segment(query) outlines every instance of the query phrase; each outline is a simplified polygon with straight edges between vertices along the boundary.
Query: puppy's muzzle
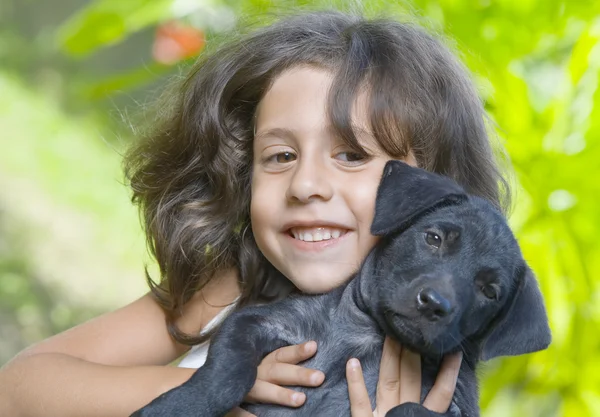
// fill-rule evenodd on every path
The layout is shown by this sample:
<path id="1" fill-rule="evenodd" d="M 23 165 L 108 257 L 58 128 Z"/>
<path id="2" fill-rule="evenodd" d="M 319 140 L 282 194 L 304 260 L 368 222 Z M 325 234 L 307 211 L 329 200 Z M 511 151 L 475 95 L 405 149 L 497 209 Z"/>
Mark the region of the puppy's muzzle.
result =
<path id="1" fill-rule="evenodd" d="M 457 309 L 456 291 L 453 287 L 453 282 L 452 275 L 448 273 L 430 273 L 421 275 L 411 283 L 411 300 L 412 308 L 416 309 L 417 314 L 430 322 L 448 322 L 453 320 L 454 314 Z"/>
<path id="2" fill-rule="evenodd" d="M 432 321 L 436 321 L 444 318 L 450 315 L 453 310 L 453 303 L 448 298 L 443 296 L 436 289 L 429 287 L 421 289 L 416 296 L 417 309 L 423 316 Z"/>

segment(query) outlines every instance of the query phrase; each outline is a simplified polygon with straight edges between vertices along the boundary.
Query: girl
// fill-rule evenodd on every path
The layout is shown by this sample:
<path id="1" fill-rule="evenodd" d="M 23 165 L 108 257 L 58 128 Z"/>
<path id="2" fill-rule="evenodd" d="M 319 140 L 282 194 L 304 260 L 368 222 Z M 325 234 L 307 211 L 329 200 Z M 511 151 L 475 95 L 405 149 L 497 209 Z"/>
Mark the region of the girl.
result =
<path id="1" fill-rule="evenodd" d="M 453 177 L 469 191 L 503 207 L 506 187 L 495 162 L 486 129 L 484 110 L 465 70 L 442 44 L 414 26 L 386 20 L 370 21 L 336 12 L 320 12 L 287 18 L 204 54 L 175 92 L 155 129 L 129 153 L 125 168 L 144 219 L 149 245 L 160 266 L 161 282 L 150 281 L 151 293 L 125 307 L 49 339 L 19 354 L 0 374 L 0 407 L 10 416 L 51 415 L 127 415 L 161 393 L 185 381 L 194 370 L 166 366 L 193 345 L 207 340 L 216 328 L 200 333 L 224 306 L 270 302 L 294 291 L 321 292 L 330 290 L 350 277 L 377 240 L 369 231 L 377 186 L 386 160 L 395 158 Z M 258 379 L 248 399 L 299 407 L 306 398 L 278 385 L 320 385 L 323 374 L 294 365 L 314 354 L 318 346 L 309 340 L 305 345 L 282 348 L 266 357 L 259 368 Z M 399 402 L 420 400 L 420 358 L 388 341 L 384 346 L 376 414 L 380 416 Z M 461 357 L 447 358 L 436 384 L 423 405 L 440 413 L 448 409 Z M 373 416 L 358 364 L 351 359 L 347 369 L 353 417 Z"/>

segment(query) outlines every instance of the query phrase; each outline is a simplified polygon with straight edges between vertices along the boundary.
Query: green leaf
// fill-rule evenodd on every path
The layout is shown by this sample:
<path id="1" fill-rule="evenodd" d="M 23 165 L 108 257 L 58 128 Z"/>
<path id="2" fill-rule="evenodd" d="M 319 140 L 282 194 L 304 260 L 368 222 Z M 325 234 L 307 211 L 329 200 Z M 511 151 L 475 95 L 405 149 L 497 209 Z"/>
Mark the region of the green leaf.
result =
<path id="1" fill-rule="evenodd" d="M 96 11 L 83 14 L 80 18 L 68 27 L 69 31 L 64 31 L 62 44 L 65 50 L 71 54 L 76 55 L 83 55 L 101 46 L 109 45 L 117 42 L 123 39 L 126 33 L 126 24 L 123 18 L 119 14 L 115 13 Z"/>
<path id="2" fill-rule="evenodd" d="M 60 46 L 65 52 L 77 56 L 85 55 L 95 51 L 96 49 L 120 42 L 128 35 L 148 26 L 172 17 L 171 6 L 174 0 L 129 0 L 125 1 L 111 0 L 100 0 L 90 4 L 67 20 L 58 30 L 57 39 Z"/>
<path id="3" fill-rule="evenodd" d="M 600 42 L 600 37 L 598 34 L 594 35 L 588 29 L 578 40 L 573 50 L 569 64 L 569 70 L 572 82 L 576 85 L 587 70 L 589 65 L 589 56 L 592 49 Z"/>

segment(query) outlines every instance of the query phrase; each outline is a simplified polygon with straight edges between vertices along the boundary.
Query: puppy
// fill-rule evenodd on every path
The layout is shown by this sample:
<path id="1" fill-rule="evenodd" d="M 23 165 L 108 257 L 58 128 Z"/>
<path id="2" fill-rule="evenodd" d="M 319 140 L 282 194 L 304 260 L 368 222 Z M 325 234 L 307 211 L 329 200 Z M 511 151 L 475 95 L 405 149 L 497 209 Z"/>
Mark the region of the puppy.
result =
<path id="1" fill-rule="evenodd" d="M 405 347 L 419 353 L 422 359 L 422 393 L 423 399 L 432 387 L 443 355 L 461 350 L 465 353 L 451 407 L 443 416 L 479 417 L 477 382 L 475 372 L 477 362 L 503 355 L 519 355 L 544 349 L 550 344 L 551 336 L 542 297 L 534 277 L 521 255 L 520 249 L 503 216 L 488 201 L 469 195 L 450 179 L 391 160 L 386 166 L 377 194 L 375 214 L 371 232 L 382 238 L 366 259 L 357 274 L 345 285 L 326 294 L 294 296 L 272 304 L 245 308 L 228 317 L 212 340 L 206 363 L 184 384 L 162 395 L 137 412 L 133 416 L 222 416 L 241 403 L 255 382 L 259 363 L 270 352 L 283 346 L 316 340 L 319 352 L 304 365 L 323 371 L 327 378 L 318 388 L 294 387 L 308 394 L 306 403 L 298 409 L 263 404 L 243 405 L 247 410 L 261 417 L 306 416 L 350 416 L 350 409 L 344 365 L 351 356 L 360 359 L 370 399 L 374 403 L 384 336 L 389 335 Z M 414 403 L 398 405 L 387 413 L 388 417 L 432 417 L 441 415 Z"/>

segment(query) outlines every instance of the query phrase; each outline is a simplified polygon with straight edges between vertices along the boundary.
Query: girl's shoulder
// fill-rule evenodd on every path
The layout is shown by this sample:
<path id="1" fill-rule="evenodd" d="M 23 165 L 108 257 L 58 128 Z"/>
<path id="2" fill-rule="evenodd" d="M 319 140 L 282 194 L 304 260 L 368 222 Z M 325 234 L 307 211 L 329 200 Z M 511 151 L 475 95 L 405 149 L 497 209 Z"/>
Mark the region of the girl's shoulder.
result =
<path id="1" fill-rule="evenodd" d="M 212 320 L 225 308 L 234 304 L 240 294 L 240 290 L 238 282 L 238 275 L 236 270 L 232 269 L 218 273 L 201 290 L 196 292 L 192 298 L 185 304 L 181 316 L 174 322 L 180 330 L 190 335 L 197 335 L 208 327 Z"/>
<path id="2" fill-rule="evenodd" d="M 193 347 L 190 351 L 181 361 L 178 365 L 179 367 L 192 368 L 199 368 L 205 363 L 210 343 L 210 341 L 206 341 Z M 234 309 L 236 304 L 233 303 L 222 309 L 202 330 L 201 334 L 209 331 L 220 324 L 229 314 Z"/>

